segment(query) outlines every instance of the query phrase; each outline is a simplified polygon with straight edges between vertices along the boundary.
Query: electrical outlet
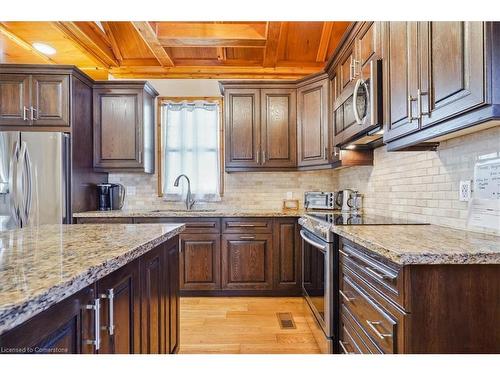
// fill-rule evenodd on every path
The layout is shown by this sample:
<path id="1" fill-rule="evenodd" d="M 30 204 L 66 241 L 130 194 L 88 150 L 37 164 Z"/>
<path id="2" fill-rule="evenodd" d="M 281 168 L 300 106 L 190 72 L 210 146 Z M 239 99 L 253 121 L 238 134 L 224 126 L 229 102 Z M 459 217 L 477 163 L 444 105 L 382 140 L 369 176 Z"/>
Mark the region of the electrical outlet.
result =
<path id="1" fill-rule="evenodd" d="M 469 180 L 462 180 L 461 182 L 460 180 L 459 191 L 459 200 L 462 201 L 469 201 L 471 198 L 471 181 Z"/>

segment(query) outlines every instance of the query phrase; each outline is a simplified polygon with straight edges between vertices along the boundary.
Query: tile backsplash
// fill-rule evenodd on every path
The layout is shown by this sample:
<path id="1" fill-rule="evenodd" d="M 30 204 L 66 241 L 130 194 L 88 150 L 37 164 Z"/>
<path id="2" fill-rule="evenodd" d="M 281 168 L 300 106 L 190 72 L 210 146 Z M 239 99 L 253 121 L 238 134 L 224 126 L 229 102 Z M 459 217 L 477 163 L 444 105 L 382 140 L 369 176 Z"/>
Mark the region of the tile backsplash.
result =
<path id="1" fill-rule="evenodd" d="M 264 209 L 277 210 L 281 209 L 283 200 L 288 192 L 293 192 L 293 199 L 299 199 L 302 208 L 304 192 L 310 190 L 332 190 L 334 182 L 334 170 L 323 170 L 319 171 L 277 172 L 225 173 L 225 189 L 221 202 L 199 203 L 204 206 L 221 209 L 230 209 L 234 208 L 241 209 L 255 210 Z M 127 193 L 124 209 L 139 209 L 183 207 L 183 202 L 165 202 L 157 195 L 157 175 L 151 175 L 127 173 L 109 174 L 109 181 L 123 183 L 127 188 Z"/>
<path id="2" fill-rule="evenodd" d="M 225 192 L 221 202 L 205 204 L 208 207 L 246 209 L 280 209 L 287 192 L 293 192 L 295 198 L 300 200 L 302 207 L 303 193 L 308 190 L 333 190 L 352 187 L 364 194 L 364 210 L 368 213 L 408 218 L 456 228 L 482 231 L 478 229 L 467 227 L 468 202 L 458 201 L 459 180 L 472 180 L 474 164 L 480 155 L 500 152 L 500 127 L 490 129 L 441 142 L 438 151 L 406 152 L 387 152 L 385 147 L 377 148 L 374 153 L 374 166 L 366 167 L 354 167 L 338 170 L 287 172 L 261 172 L 225 174 Z M 109 175 L 110 182 L 119 182 L 128 187 L 125 209 L 141 209 L 182 207 L 182 202 L 165 202 L 157 196 L 157 180 L 156 175 L 122 173 Z"/>
<path id="3" fill-rule="evenodd" d="M 477 228 L 467 228 L 468 202 L 459 201 L 459 180 L 473 180 L 474 166 L 479 156 L 500 151 L 500 126 L 479 132 L 443 141 L 435 152 L 426 151 L 418 152 L 387 152 L 385 147 L 377 148 L 374 153 L 374 166 L 350 168 L 336 171 L 334 178 L 336 189 L 354 187 L 364 194 L 364 212 L 419 220 L 461 229 L 468 229 L 476 231 L 484 231 Z M 499 229 L 493 233 L 500 233 Z"/>

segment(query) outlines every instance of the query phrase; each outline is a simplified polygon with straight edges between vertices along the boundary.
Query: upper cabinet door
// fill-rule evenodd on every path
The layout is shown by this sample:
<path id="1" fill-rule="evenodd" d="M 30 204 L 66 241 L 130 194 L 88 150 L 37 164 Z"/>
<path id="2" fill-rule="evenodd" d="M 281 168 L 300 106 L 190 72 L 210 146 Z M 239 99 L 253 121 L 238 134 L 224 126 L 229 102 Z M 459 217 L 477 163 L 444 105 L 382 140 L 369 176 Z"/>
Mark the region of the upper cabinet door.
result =
<path id="1" fill-rule="evenodd" d="M 32 95 L 30 111 L 30 117 L 33 125 L 40 126 L 70 126 L 69 99 L 69 75 L 58 75 L 46 74 L 44 75 L 32 75 Z"/>
<path id="2" fill-rule="evenodd" d="M 418 130 L 419 126 L 416 98 L 418 86 L 418 22 L 386 22 L 384 58 L 385 63 L 384 78 L 384 122 L 386 126 L 384 137 L 384 142 Z"/>
<path id="3" fill-rule="evenodd" d="M 301 166 L 321 165 L 329 163 L 328 154 L 328 79 L 324 79 L 301 87 L 297 90 L 298 100 L 298 119 L 297 123 L 298 127 L 298 165 Z"/>
<path id="4" fill-rule="evenodd" d="M 94 89 L 94 167 L 108 169 L 138 169 L 143 168 L 142 141 L 142 135 L 143 97 L 142 90 L 116 89 Z"/>
<path id="5" fill-rule="evenodd" d="M 263 166 L 268 167 L 296 167 L 296 89 L 261 89 L 261 139 L 262 149 L 261 161 Z"/>
<path id="6" fill-rule="evenodd" d="M 485 102 L 484 41 L 484 24 L 480 22 L 424 22 L 420 24 L 422 52 L 420 93 L 418 94 L 419 114 L 421 118 L 421 126 L 425 127 L 446 119 Z"/>
<path id="7" fill-rule="evenodd" d="M 370 71 L 369 63 L 372 59 L 381 57 L 381 22 L 366 22 L 363 26 L 356 38 L 356 50 L 357 50 L 355 62 L 355 76 L 360 76 L 365 79 L 369 77 Z"/>
<path id="8" fill-rule="evenodd" d="M 30 101 L 30 76 L 23 74 L 0 74 L 0 125 L 5 126 L 21 126 L 30 124 L 30 115 L 29 111 Z"/>
<path id="9" fill-rule="evenodd" d="M 225 93 L 225 104 L 226 108 L 225 112 L 226 140 L 226 167 L 256 167 L 261 164 L 260 145 L 260 89 L 227 89 Z"/>

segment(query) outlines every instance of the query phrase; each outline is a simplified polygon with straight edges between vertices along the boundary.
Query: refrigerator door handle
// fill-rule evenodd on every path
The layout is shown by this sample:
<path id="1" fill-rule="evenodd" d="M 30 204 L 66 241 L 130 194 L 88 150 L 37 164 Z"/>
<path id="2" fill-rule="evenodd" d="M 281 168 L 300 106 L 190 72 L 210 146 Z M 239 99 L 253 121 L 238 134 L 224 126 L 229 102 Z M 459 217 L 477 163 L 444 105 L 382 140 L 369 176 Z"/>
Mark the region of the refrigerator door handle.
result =
<path id="1" fill-rule="evenodd" d="M 26 142 L 22 142 L 21 147 L 20 155 L 18 164 L 21 169 L 21 173 L 17 177 L 17 183 L 21 188 L 21 194 L 22 192 L 21 200 L 19 204 L 19 209 L 21 221 L 23 226 L 29 225 L 29 215 L 31 208 L 31 193 L 32 189 L 31 184 L 32 182 L 30 174 L 30 168 L 31 164 L 30 162 L 29 155 Z"/>
<path id="2" fill-rule="evenodd" d="M 19 146 L 19 142 L 16 142 L 13 148 L 12 154 L 10 159 L 9 172 L 9 186 L 10 206 L 11 214 L 15 222 L 18 227 L 20 226 L 19 205 L 18 198 L 18 162 Z"/>
<path id="3" fill-rule="evenodd" d="M 27 187 L 26 197 L 25 214 L 26 217 L 25 222 L 26 225 L 30 224 L 31 220 L 33 191 L 33 173 L 31 160 L 28 148 L 26 146 L 25 161 L 25 171 L 27 175 L 26 177 Z"/>

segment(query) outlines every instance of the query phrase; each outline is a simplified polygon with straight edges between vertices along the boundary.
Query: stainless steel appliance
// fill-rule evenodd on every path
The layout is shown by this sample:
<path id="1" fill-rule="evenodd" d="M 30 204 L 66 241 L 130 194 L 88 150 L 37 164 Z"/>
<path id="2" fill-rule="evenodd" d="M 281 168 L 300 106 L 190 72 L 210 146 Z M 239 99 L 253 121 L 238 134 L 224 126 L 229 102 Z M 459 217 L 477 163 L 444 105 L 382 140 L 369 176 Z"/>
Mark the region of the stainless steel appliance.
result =
<path id="1" fill-rule="evenodd" d="M 338 192 L 336 198 L 336 206 L 341 208 L 341 212 L 347 212 L 360 213 L 361 209 L 362 201 L 362 195 L 357 191 L 353 189 L 345 189 Z"/>
<path id="2" fill-rule="evenodd" d="M 43 224 L 64 223 L 71 223 L 71 165 L 70 142 L 69 134 L 58 132 L 19 132 L 0 132 L 0 230 Z"/>
<path id="3" fill-rule="evenodd" d="M 375 147 L 379 145 L 383 134 L 382 101 L 382 64 L 381 60 L 371 60 L 369 64 L 368 74 L 362 75 L 335 100 L 334 107 L 335 135 L 342 145 L 351 144 L 366 147 Z"/>
<path id="4" fill-rule="evenodd" d="M 104 211 L 111 210 L 118 210 L 123 208 L 126 191 L 125 186 L 121 184 L 115 183 L 103 183 L 97 184 L 98 204 L 98 210 Z"/>
<path id="5" fill-rule="evenodd" d="M 323 353 L 338 353 L 339 305 L 339 238 L 332 231 L 332 226 L 343 225 L 386 225 L 409 224 L 422 224 L 411 221 L 380 216 L 366 215 L 359 215 L 351 212 L 325 211 L 309 211 L 298 220 L 301 227 L 300 233 L 302 240 L 302 264 L 303 268 L 302 285 L 303 293 L 308 306 L 309 313 L 306 319 Z"/>
<path id="6" fill-rule="evenodd" d="M 336 206 L 337 196 L 337 192 L 328 192 L 314 191 L 305 192 L 304 199 L 304 206 L 306 210 L 315 209 L 333 209 L 337 208 Z"/>

